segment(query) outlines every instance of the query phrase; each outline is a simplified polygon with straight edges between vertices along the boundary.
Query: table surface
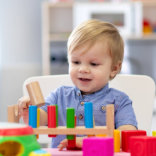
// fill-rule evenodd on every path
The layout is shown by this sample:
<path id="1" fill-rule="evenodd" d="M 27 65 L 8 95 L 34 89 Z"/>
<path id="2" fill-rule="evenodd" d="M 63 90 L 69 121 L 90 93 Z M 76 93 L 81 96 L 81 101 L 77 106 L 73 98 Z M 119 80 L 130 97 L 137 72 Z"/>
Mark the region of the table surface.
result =
<path id="1" fill-rule="evenodd" d="M 56 148 L 46 148 L 45 150 L 52 154 L 52 156 L 82 156 L 83 154 L 81 150 L 75 151 L 68 151 L 66 150 L 60 151 Z M 130 153 L 122 152 L 118 152 L 120 153 L 114 153 L 114 156 L 130 156 Z"/>

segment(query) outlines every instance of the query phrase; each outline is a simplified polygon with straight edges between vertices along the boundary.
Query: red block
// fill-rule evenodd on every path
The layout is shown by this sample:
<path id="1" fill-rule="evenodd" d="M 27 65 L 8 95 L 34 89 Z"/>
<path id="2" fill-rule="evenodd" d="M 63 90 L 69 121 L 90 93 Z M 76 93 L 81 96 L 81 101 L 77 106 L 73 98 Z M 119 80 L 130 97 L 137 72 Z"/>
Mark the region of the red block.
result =
<path id="1" fill-rule="evenodd" d="M 139 136 L 135 137 L 131 137 L 130 140 L 130 146 L 131 156 L 156 156 L 156 137 L 144 136 Z"/>
<path id="2" fill-rule="evenodd" d="M 127 152 L 131 151 L 130 150 L 129 143 L 130 145 L 130 138 L 133 136 L 146 136 L 146 131 L 142 130 L 125 130 L 127 131 L 122 131 L 122 151 Z"/>
<path id="3" fill-rule="evenodd" d="M 54 105 L 49 105 L 48 108 L 48 128 L 56 128 L 56 106 Z M 50 137 L 56 137 L 56 135 L 47 135 Z"/>
<path id="4" fill-rule="evenodd" d="M 76 150 L 76 137 L 75 135 L 73 140 L 68 140 L 67 150 Z"/>

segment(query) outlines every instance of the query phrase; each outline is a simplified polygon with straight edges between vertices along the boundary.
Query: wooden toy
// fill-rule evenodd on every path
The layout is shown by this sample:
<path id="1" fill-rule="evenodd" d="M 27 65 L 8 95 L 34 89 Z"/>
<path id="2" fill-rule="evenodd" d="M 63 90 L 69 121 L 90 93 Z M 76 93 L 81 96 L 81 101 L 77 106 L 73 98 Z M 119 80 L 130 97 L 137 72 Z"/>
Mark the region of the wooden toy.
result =
<path id="1" fill-rule="evenodd" d="M 6 123 L 2 122 L 1 124 L 0 122 L 0 155 L 5 156 L 18 156 L 16 155 L 24 156 L 28 156 L 29 153 L 35 150 L 40 149 L 40 145 L 38 143 L 34 134 L 33 133 L 33 129 L 29 126 L 24 125 L 15 123 Z"/>
<path id="2" fill-rule="evenodd" d="M 29 108 L 29 126 L 31 126 L 33 128 L 37 128 L 37 106 L 35 105 L 30 105 Z"/>
<path id="3" fill-rule="evenodd" d="M 40 125 L 40 108 L 37 108 L 37 127 L 41 126 Z"/>
<path id="4" fill-rule="evenodd" d="M 29 95 L 32 105 L 35 105 L 39 107 L 45 104 L 44 98 L 41 91 L 39 84 L 37 81 L 33 81 L 35 82 L 32 82 L 26 85 Z M 18 104 L 13 105 L 9 106 L 8 107 L 8 122 L 14 122 L 18 123 L 19 121 L 19 115 Z"/>
<path id="5" fill-rule="evenodd" d="M 121 146 L 120 141 L 120 131 L 118 130 L 114 130 L 114 152 L 120 152 L 120 144 Z"/>
<path id="6" fill-rule="evenodd" d="M 78 126 L 74 128 L 67 128 L 64 126 L 59 126 L 55 128 L 49 128 L 46 126 L 41 126 L 37 128 L 34 128 L 34 133 L 37 134 L 51 134 L 58 135 L 56 134 L 65 135 L 74 135 L 78 134 L 83 135 L 90 135 L 103 134 L 107 134 L 105 135 L 113 137 L 114 131 L 114 105 L 112 104 L 110 104 L 106 106 L 106 126 L 96 126 L 93 128 L 86 128 L 83 126 Z"/>
<path id="7" fill-rule="evenodd" d="M 74 108 L 67 108 L 66 117 L 66 122 L 67 128 L 74 128 L 75 126 L 75 112 Z M 74 139 L 74 135 L 67 135 L 67 139 L 69 140 L 73 140 Z"/>
<path id="8" fill-rule="evenodd" d="M 88 128 L 93 128 L 93 106 L 92 102 L 85 102 L 84 105 L 84 113 L 85 127 Z"/>
<path id="9" fill-rule="evenodd" d="M 56 128 L 57 125 L 56 120 L 56 106 L 54 105 L 49 105 L 47 110 L 48 114 L 48 128 Z M 56 135 L 47 135 L 50 137 L 56 137 Z"/>
<path id="10" fill-rule="evenodd" d="M 114 151 L 113 138 L 108 137 L 104 138 L 98 138 L 95 137 L 91 138 L 87 138 L 83 139 L 83 156 L 99 156 L 97 155 L 106 156 L 112 156 L 114 155 Z"/>
<path id="11" fill-rule="evenodd" d="M 130 145 L 129 147 L 130 142 L 130 138 L 133 136 L 146 136 L 146 131 L 142 130 L 126 130 L 121 132 L 122 134 L 122 151 L 127 152 L 131 151 L 130 150 Z"/>
<path id="12" fill-rule="evenodd" d="M 8 111 L 7 109 L 8 115 L 8 122 L 13 122 L 18 123 L 19 121 L 18 107 L 18 105 L 16 104 L 14 105 L 12 105 L 8 106 Z"/>
<path id="13" fill-rule="evenodd" d="M 156 131 L 152 131 L 152 136 L 156 136 Z"/>
<path id="14" fill-rule="evenodd" d="M 45 104 L 44 98 L 41 91 L 39 84 L 37 81 L 33 81 L 35 82 L 32 82 L 26 85 L 28 92 L 32 105 L 37 105 L 39 107 Z"/>
<path id="15" fill-rule="evenodd" d="M 131 156 L 155 156 L 156 154 L 156 137 L 144 136 L 137 136 L 135 137 L 131 137 L 130 140 L 130 148 Z"/>
<path id="16" fill-rule="evenodd" d="M 69 140 L 68 138 L 68 143 L 66 148 L 68 149 L 66 150 L 76 150 L 77 149 L 76 146 L 76 135 L 74 135 L 74 139 L 73 140 Z M 75 126 L 76 128 L 76 123 L 77 117 L 76 116 L 74 117 L 75 121 Z"/>

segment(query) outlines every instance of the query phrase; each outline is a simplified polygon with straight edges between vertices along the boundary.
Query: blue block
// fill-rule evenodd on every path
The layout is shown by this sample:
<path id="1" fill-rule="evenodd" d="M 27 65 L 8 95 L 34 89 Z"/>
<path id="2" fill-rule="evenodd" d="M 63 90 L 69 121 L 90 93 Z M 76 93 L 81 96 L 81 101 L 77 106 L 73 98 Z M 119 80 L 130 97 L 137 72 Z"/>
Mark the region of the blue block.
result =
<path id="1" fill-rule="evenodd" d="M 84 107 L 84 112 L 85 126 L 87 128 L 93 128 L 93 106 L 92 102 L 85 102 Z"/>
<path id="2" fill-rule="evenodd" d="M 37 106 L 35 105 L 30 105 L 29 108 L 29 126 L 31 126 L 33 128 L 37 128 Z"/>

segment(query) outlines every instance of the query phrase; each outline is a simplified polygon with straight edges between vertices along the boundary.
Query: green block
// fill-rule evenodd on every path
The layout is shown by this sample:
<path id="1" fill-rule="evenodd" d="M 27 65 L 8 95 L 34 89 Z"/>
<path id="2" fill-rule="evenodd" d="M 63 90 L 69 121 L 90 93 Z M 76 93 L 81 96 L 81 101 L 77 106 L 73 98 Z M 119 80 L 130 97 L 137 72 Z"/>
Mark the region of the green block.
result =
<path id="1" fill-rule="evenodd" d="M 66 123 L 67 128 L 74 128 L 75 126 L 75 112 L 74 108 L 67 108 L 66 117 L 66 121 L 67 125 Z M 73 140 L 74 139 L 74 135 L 67 135 L 67 139 L 69 140 Z"/>
<path id="2" fill-rule="evenodd" d="M 56 105 L 56 127 L 58 127 L 58 105 L 56 103 L 55 107 Z"/>

